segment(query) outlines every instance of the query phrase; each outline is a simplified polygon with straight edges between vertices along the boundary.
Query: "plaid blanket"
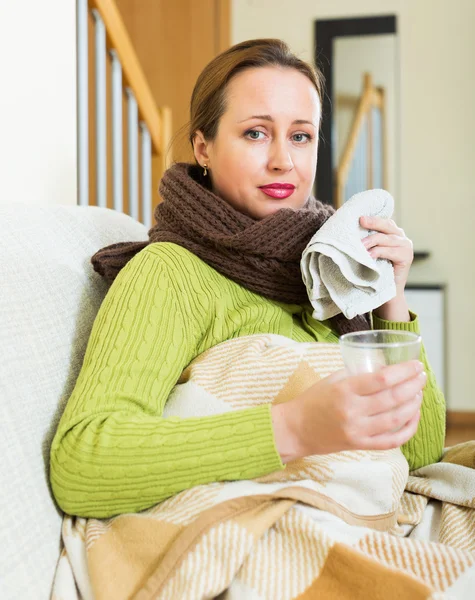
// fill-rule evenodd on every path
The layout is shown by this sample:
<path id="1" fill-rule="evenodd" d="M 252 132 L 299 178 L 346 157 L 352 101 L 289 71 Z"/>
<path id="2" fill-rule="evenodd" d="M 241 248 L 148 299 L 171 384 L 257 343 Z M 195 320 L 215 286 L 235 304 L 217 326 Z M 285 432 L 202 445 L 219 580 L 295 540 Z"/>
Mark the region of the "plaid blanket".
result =
<path id="1" fill-rule="evenodd" d="M 283 470 L 252 480 L 219 482 L 190 488 L 138 514 L 124 514 L 104 521 L 64 516 L 62 534 L 63 546 L 53 586 L 53 600 L 102 599 L 166 600 L 211 598 L 256 600 L 365 599 L 409 599 L 473 598 L 475 578 L 475 441 L 445 449 L 442 461 L 410 473 L 400 448 L 386 451 L 349 451 L 307 457 L 288 464 Z M 167 403 L 164 416 L 190 417 L 232 411 L 261 403 L 284 402 L 343 365 L 338 344 L 299 343 L 277 335 L 254 335 L 231 340 L 214 347 L 195 359 L 182 374 Z"/>

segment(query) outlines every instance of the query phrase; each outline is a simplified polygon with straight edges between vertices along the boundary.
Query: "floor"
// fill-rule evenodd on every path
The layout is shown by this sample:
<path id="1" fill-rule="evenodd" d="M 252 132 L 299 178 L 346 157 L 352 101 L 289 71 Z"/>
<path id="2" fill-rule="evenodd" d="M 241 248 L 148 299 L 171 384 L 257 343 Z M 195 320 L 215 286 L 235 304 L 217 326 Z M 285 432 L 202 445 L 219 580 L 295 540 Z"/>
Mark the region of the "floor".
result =
<path id="1" fill-rule="evenodd" d="M 466 427 L 462 426 L 453 426 L 448 428 L 447 429 L 445 446 L 451 446 L 466 441 L 475 440 L 475 427 L 473 426 Z"/>

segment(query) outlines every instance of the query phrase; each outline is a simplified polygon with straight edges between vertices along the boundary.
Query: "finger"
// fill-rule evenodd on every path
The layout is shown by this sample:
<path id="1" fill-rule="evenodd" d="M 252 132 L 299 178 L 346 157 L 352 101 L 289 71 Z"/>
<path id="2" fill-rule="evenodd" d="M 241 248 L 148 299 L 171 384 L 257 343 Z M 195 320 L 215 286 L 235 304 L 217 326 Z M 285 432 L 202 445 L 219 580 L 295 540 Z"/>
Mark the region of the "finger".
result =
<path id="1" fill-rule="evenodd" d="M 402 248 L 401 246 L 395 247 L 377 246 L 370 249 L 369 252 L 372 258 L 376 259 L 377 258 L 386 259 L 398 264 L 403 264 L 405 263 L 410 264 L 412 261 L 412 251 L 408 248 Z"/>
<path id="2" fill-rule="evenodd" d="M 361 449 L 366 450 L 386 450 L 400 447 L 414 436 L 417 431 L 420 418 L 420 409 L 414 415 L 402 428 L 395 432 L 363 438 L 361 444 Z"/>
<path id="3" fill-rule="evenodd" d="M 387 219 L 379 217 L 373 216 L 365 216 L 360 218 L 360 223 L 363 227 L 374 230 L 384 233 L 390 234 L 394 233 L 401 236 L 402 231 L 392 219 Z"/>
<path id="4" fill-rule="evenodd" d="M 345 384 L 350 388 L 353 393 L 362 396 L 372 395 L 392 387 L 416 376 L 424 370 L 424 364 L 417 360 L 413 360 L 393 365 L 386 366 L 375 373 L 367 373 L 349 376 L 346 380 Z"/>
<path id="5" fill-rule="evenodd" d="M 410 246 L 406 242 L 406 238 L 395 234 L 378 234 L 380 233 L 367 236 L 362 242 L 364 246 L 368 249 L 378 245 L 387 246 Z"/>
<path id="6" fill-rule="evenodd" d="M 423 400 L 423 393 L 421 391 L 408 401 L 394 409 L 390 411 L 370 417 L 362 424 L 364 434 L 370 437 L 386 433 L 390 433 L 398 430 L 408 422 L 420 408 Z"/>
<path id="7" fill-rule="evenodd" d="M 365 412 L 369 417 L 374 416 L 380 416 L 386 413 L 397 409 L 402 405 L 412 400 L 418 393 L 422 391 L 427 381 L 427 376 L 424 371 L 414 377 L 388 389 L 382 391 L 370 396 L 365 396 L 363 400 Z"/>

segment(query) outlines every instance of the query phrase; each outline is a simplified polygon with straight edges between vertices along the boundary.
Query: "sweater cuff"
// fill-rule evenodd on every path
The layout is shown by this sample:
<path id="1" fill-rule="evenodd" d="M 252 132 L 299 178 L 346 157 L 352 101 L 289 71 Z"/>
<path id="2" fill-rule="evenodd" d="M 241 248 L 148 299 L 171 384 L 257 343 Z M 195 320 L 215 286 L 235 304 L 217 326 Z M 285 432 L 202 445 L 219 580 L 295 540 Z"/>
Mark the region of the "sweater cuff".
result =
<path id="1" fill-rule="evenodd" d="M 419 319 L 416 313 L 409 311 L 411 321 L 407 322 L 387 321 L 377 316 L 373 313 L 371 314 L 372 320 L 372 329 L 391 330 L 402 330 L 420 334 Z"/>
<path id="2" fill-rule="evenodd" d="M 256 418 L 255 425 L 259 425 L 262 429 L 257 433 L 261 439 L 269 442 L 265 444 L 265 452 L 262 453 L 267 457 L 261 456 L 266 467 L 271 472 L 286 469 L 286 464 L 284 464 L 278 451 L 275 439 L 275 435 L 272 416 L 272 404 L 266 403 L 255 408 L 256 413 L 262 415 L 263 419 L 259 422 Z"/>
<path id="3" fill-rule="evenodd" d="M 233 411 L 220 416 L 225 420 L 227 416 L 233 423 L 237 425 L 236 430 L 246 435 L 228 436 L 226 441 L 227 455 L 234 450 L 239 455 L 244 454 L 247 458 L 241 459 L 238 472 L 224 479 L 252 479 L 272 473 L 286 468 L 277 449 L 272 419 L 271 404 L 266 403 L 258 406 L 240 411 Z M 248 435 L 251 430 L 253 439 L 257 441 L 253 447 L 248 447 Z"/>

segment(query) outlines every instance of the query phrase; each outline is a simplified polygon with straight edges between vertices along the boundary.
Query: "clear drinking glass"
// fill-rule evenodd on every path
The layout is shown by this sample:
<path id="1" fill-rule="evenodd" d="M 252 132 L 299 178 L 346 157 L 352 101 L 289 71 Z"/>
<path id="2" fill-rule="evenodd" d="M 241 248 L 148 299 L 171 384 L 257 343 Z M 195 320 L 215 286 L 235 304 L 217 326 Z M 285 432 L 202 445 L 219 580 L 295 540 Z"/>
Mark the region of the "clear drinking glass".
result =
<path id="1" fill-rule="evenodd" d="M 419 359 L 421 348 L 421 336 L 412 332 L 391 330 L 371 330 L 344 334 L 339 339 L 343 360 L 346 368 L 352 374 L 370 373 L 375 372 L 385 366 Z"/>

